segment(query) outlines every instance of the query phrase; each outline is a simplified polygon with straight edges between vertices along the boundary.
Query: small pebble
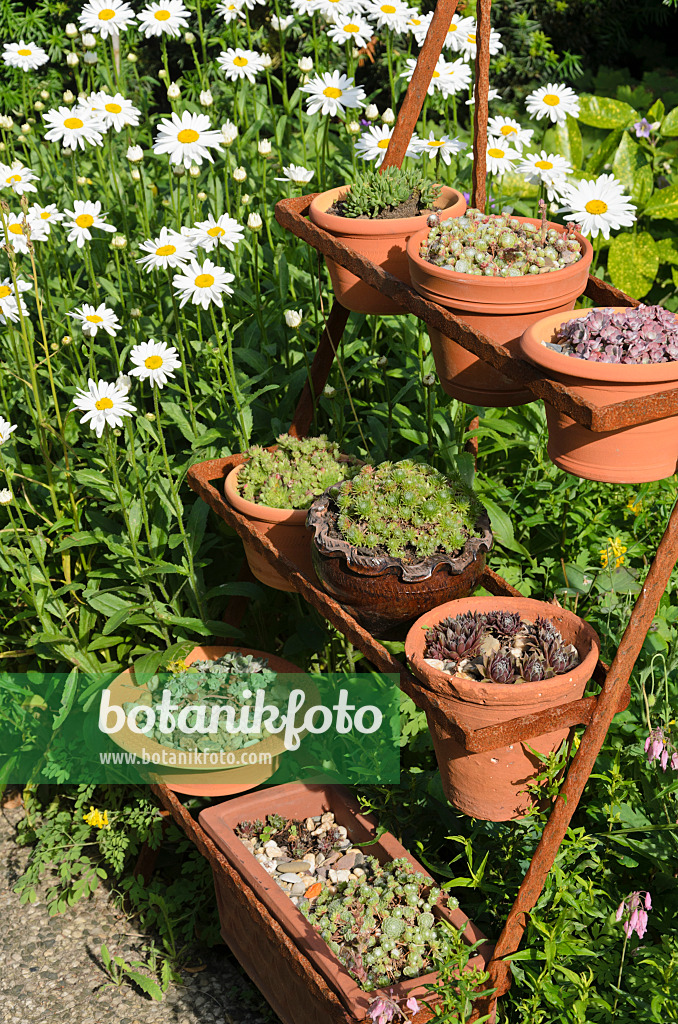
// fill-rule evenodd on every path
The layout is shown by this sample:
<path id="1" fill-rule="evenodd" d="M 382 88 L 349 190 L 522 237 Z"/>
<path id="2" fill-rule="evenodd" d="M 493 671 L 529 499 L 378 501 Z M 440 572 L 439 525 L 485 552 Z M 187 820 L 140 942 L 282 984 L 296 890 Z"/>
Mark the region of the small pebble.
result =
<path id="1" fill-rule="evenodd" d="M 309 832 L 313 832 L 316 826 L 316 824 L 313 818 L 310 817 L 306 819 L 305 824 L 306 828 Z"/>
<path id="2" fill-rule="evenodd" d="M 286 873 L 279 875 L 279 879 L 285 882 L 288 882 L 292 884 L 295 884 L 299 882 L 299 875 L 292 873 Z"/>
<path id="3" fill-rule="evenodd" d="M 293 874 L 307 873 L 310 868 L 310 864 L 306 861 L 301 861 L 281 860 L 277 862 L 277 870 L 280 872 L 295 873 Z"/>
<path id="4" fill-rule="evenodd" d="M 348 882 L 350 878 L 350 870 L 336 870 L 336 882 L 341 883 Z"/>
<path id="5" fill-rule="evenodd" d="M 327 812 L 322 815 L 320 821 L 321 819 L 321 824 L 334 824 L 334 814 L 331 812 Z"/>

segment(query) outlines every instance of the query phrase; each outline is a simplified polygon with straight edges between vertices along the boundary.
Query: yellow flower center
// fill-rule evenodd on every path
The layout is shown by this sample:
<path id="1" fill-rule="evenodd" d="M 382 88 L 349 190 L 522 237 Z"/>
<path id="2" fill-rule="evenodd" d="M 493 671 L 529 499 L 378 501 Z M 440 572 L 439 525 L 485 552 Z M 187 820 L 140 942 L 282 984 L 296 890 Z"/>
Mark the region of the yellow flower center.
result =
<path id="1" fill-rule="evenodd" d="M 215 280 L 212 274 L 207 273 L 198 275 L 195 279 L 195 286 L 199 288 L 206 288 L 210 287 L 214 284 Z"/>
<path id="2" fill-rule="evenodd" d="M 86 315 L 85 319 L 92 323 L 99 323 L 103 322 L 103 318 L 96 314 Z"/>
<path id="3" fill-rule="evenodd" d="M 474 33 L 469 33 L 467 37 L 467 41 L 470 43 L 475 44 L 476 42 L 476 34 Z"/>
<path id="4" fill-rule="evenodd" d="M 0 299 L 7 298 L 11 294 L 11 290 L 9 286 L 5 285 L 0 286 Z"/>
<path id="5" fill-rule="evenodd" d="M 545 170 L 552 169 L 554 165 L 551 161 L 545 160 L 539 160 L 535 162 L 535 167 L 540 168 L 538 169 Z"/>
<path id="6" fill-rule="evenodd" d="M 396 8 L 392 5 L 388 4 L 385 4 L 380 7 L 383 13 L 392 14 L 396 12 Z"/>
<path id="7" fill-rule="evenodd" d="M 6 182 L 9 183 L 20 181 L 21 181 L 21 175 L 19 174 L 15 174 L 6 178 Z"/>
<path id="8" fill-rule="evenodd" d="M 248 63 L 247 58 L 240 56 L 234 57 L 234 64 L 239 67 L 245 67 Z"/>
<path id="9" fill-rule="evenodd" d="M 547 105 L 552 106 L 556 106 L 560 104 L 560 97 L 556 94 L 546 94 L 543 98 L 543 102 Z"/>
<path id="10" fill-rule="evenodd" d="M 357 33 L 359 30 L 358 26 L 352 23 L 348 23 L 350 24 L 345 25 L 343 30 L 348 33 Z"/>
<path id="11" fill-rule="evenodd" d="M 98 14 L 98 19 L 106 21 L 114 18 L 116 13 L 114 9 L 108 8 L 103 8 Z"/>
<path id="12" fill-rule="evenodd" d="M 420 25 L 422 22 L 422 20 L 414 17 L 409 20 L 408 24 L 416 26 Z"/>
<path id="13" fill-rule="evenodd" d="M 509 136 L 512 134 L 517 134 L 517 130 L 513 126 L 509 125 L 505 125 L 500 129 L 500 133 L 505 137 Z"/>
<path id="14" fill-rule="evenodd" d="M 174 254 L 176 251 L 176 247 L 171 244 L 163 245 L 156 249 L 156 255 L 161 256 L 166 256 Z"/>
<path id="15" fill-rule="evenodd" d="M 328 86 L 323 90 L 323 94 L 329 98 L 340 98 L 342 95 L 342 90 L 336 87 Z"/>
<path id="16" fill-rule="evenodd" d="M 157 369 L 162 366 L 163 360 L 161 356 L 157 355 L 152 355 L 147 358 L 144 363 L 145 367 L 152 370 Z"/>
<path id="17" fill-rule="evenodd" d="M 604 201 L 597 199 L 593 199 L 586 203 L 585 208 L 587 212 L 593 215 L 601 215 L 606 213 L 608 209 L 608 205 Z"/>
<path id="18" fill-rule="evenodd" d="M 112 102 L 105 105 L 105 110 L 112 113 L 121 113 L 122 109 L 121 105 Z"/>
<path id="19" fill-rule="evenodd" d="M 33 52 L 29 49 L 27 48 L 17 49 L 17 54 L 23 56 L 30 56 Z"/>
<path id="20" fill-rule="evenodd" d="M 493 158 L 500 159 L 504 157 L 505 153 L 504 151 L 498 148 L 488 148 L 488 156 Z"/>
<path id="21" fill-rule="evenodd" d="M 192 143 L 199 139 L 199 132 L 194 129 L 186 128 L 179 131 L 177 138 L 178 141 L 184 144 Z"/>
<path id="22" fill-rule="evenodd" d="M 432 78 L 436 78 L 440 77 L 440 73 L 434 70 L 432 76 Z"/>
<path id="23" fill-rule="evenodd" d="M 449 27 L 448 34 L 454 32 L 458 31 L 458 25 L 453 22 L 452 22 Z"/>
<path id="24" fill-rule="evenodd" d="M 92 226 L 94 219 L 93 215 L 87 214 L 81 214 L 75 218 L 75 222 L 79 227 L 84 228 L 88 228 Z"/>
<path id="25" fill-rule="evenodd" d="M 113 407 L 113 401 L 108 397 L 103 397 L 96 401 L 95 406 L 97 410 L 101 411 L 109 409 Z"/>
<path id="26" fill-rule="evenodd" d="M 9 225 L 9 229 L 10 233 L 17 234 L 15 235 L 23 234 L 23 228 L 22 224 L 18 223 L 14 223 Z"/>
<path id="27" fill-rule="evenodd" d="M 212 227 L 207 230 L 207 234 L 213 237 L 217 237 L 225 234 L 225 230 L 221 226 L 215 225 L 217 226 Z"/>
<path id="28" fill-rule="evenodd" d="M 84 126 L 84 122 L 80 118 L 76 117 L 70 117 L 65 119 L 64 124 L 65 128 L 73 130 L 82 128 Z"/>
<path id="29" fill-rule="evenodd" d="M 51 215 L 50 211 L 44 210 L 40 212 L 40 218 L 45 220 L 49 219 Z"/>
<path id="30" fill-rule="evenodd" d="M 383 149 L 387 149 L 389 144 L 390 139 L 381 139 L 377 144 L 377 148 Z"/>
<path id="31" fill-rule="evenodd" d="M 154 13 L 155 19 L 159 21 L 166 21 L 170 19 L 170 12 L 167 10 L 159 10 Z"/>
<path id="32" fill-rule="evenodd" d="M 441 139 L 440 141 L 434 140 L 427 140 L 427 145 L 430 147 L 439 147 L 444 145 L 444 143 Z"/>

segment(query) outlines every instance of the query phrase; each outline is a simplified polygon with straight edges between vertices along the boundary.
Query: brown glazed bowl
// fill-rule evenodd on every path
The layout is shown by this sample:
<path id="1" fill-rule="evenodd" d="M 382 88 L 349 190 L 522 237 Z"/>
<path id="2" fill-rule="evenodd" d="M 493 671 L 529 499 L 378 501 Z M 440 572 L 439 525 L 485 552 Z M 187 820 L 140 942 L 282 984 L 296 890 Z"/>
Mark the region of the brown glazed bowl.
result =
<path id="1" fill-rule="evenodd" d="M 479 535 L 469 539 L 460 553 L 453 555 L 444 553 L 431 556 L 412 564 L 406 564 L 401 559 L 351 545 L 340 536 L 336 527 L 337 511 L 330 494 L 331 489 L 313 503 L 308 513 L 307 524 L 313 532 L 311 552 L 314 569 L 323 589 L 333 597 L 374 636 L 387 639 L 401 639 L 411 623 L 427 610 L 452 599 L 468 596 L 478 584 L 485 567 L 486 553 L 492 548 L 493 538 L 488 514 L 483 511 L 475 525 Z"/>

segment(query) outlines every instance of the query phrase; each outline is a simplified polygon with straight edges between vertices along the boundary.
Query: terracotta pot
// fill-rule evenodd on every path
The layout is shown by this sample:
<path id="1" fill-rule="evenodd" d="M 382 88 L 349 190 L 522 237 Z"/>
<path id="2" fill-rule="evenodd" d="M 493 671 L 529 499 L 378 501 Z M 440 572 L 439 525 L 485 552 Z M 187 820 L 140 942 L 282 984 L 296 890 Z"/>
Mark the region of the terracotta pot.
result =
<path id="1" fill-rule="evenodd" d="M 199 822 L 244 882 L 256 895 L 305 957 L 322 976 L 352 1017 L 358 1020 L 365 1019 L 371 1002 L 383 992 L 379 990 L 369 993 L 363 991 L 312 926 L 235 835 L 234 829 L 242 820 L 265 819 L 270 812 L 297 819 L 319 815 L 330 810 L 334 813 L 336 822 L 347 829 L 348 837 L 355 843 L 371 843 L 364 852 L 383 863 L 398 858 L 406 858 L 417 872 L 429 874 L 389 832 L 376 839 L 377 831 L 374 820 L 361 814 L 358 803 L 344 787 L 333 785 L 322 786 L 293 783 L 249 794 L 204 810 L 200 813 Z M 466 925 L 463 937 L 468 944 L 485 940 L 483 933 L 459 910 L 449 910 L 439 902 L 434 911 L 436 918 L 446 920 L 457 930 Z M 215 885 L 223 938 L 229 944 L 233 920 L 233 902 L 222 888 L 219 875 L 215 872 Z M 392 997 L 398 999 L 415 995 L 419 998 L 427 995 L 424 985 L 435 982 L 438 975 L 431 973 L 393 986 Z M 469 969 L 484 969 L 493 948 L 486 942 L 469 962 Z M 323 1017 L 309 1018 L 319 1022 Z"/>
<path id="2" fill-rule="evenodd" d="M 332 596 L 374 636 L 395 639 L 402 636 L 414 619 L 424 611 L 452 598 L 466 596 L 477 586 L 485 567 L 485 555 L 491 549 L 493 540 L 488 515 L 484 511 L 475 524 L 480 536 L 471 538 L 458 555 L 438 554 L 407 566 L 401 559 L 385 555 L 376 555 L 368 549 L 355 547 L 339 536 L 336 530 L 337 509 L 326 491 L 323 496 L 315 501 L 308 513 L 307 523 L 313 532 L 312 556 L 316 574 L 326 592 Z"/>
<path id="3" fill-rule="evenodd" d="M 228 796 L 255 788 L 268 780 L 278 768 L 280 757 L 285 748 L 282 735 L 272 735 L 266 739 L 247 748 L 248 753 L 271 755 L 269 763 L 218 769 L 208 767 L 175 768 L 163 766 L 156 780 L 165 783 L 172 791 L 193 796 L 214 797 Z M 279 673 L 292 674 L 303 673 L 302 669 L 289 661 L 259 650 L 229 646 L 194 647 L 184 660 L 188 664 L 200 660 L 214 660 L 230 652 L 237 651 L 243 654 L 266 658 L 271 669 Z M 166 746 L 131 731 L 125 722 L 122 729 L 111 736 L 112 740 L 124 750 L 141 757 L 143 750 L 151 757 L 155 755 L 162 760 L 164 754 L 177 753 L 175 748 Z M 148 693 L 147 686 L 136 684 L 132 667 L 116 677 L 109 686 L 110 703 L 120 706 L 125 702 L 138 701 L 141 696 Z M 300 688 L 307 689 L 307 684 L 303 678 L 299 683 Z M 201 781 L 208 778 L 209 782 Z"/>
<path id="4" fill-rule="evenodd" d="M 485 277 L 459 273 L 428 263 L 419 256 L 420 244 L 429 236 L 427 228 L 409 238 L 407 249 L 412 285 L 422 296 L 445 307 L 471 327 L 499 343 L 513 355 L 518 355 L 519 340 L 526 327 L 540 319 L 547 313 L 572 310 L 576 299 L 585 289 L 593 251 L 590 242 L 577 233 L 576 238 L 583 246 L 583 257 L 576 263 L 552 273 L 511 278 Z M 524 404 L 534 400 L 534 395 L 435 329 L 428 327 L 438 376 L 445 392 L 463 402 L 488 407 L 504 407 Z M 538 219 L 517 217 L 520 222 L 539 224 Z M 563 226 L 550 223 L 549 227 L 564 232 Z"/>
<path id="5" fill-rule="evenodd" d="M 317 195 L 311 203 L 309 216 L 313 223 L 365 257 L 408 284 L 410 279 L 405 245 L 409 236 L 425 228 L 428 214 L 398 219 L 357 219 L 331 215 L 326 212 L 340 197 L 350 190 L 350 185 L 345 185 Z M 326 261 L 336 298 L 346 308 L 355 312 L 402 315 L 403 311 L 395 302 L 366 284 L 358 277 L 326 257 Z M 435 208 L 442 219 L 459 216 L 466 210 L 466 203 L 461 193 L 444 185 Z"/>
<path id="6" fill-rule="evenodd" d="M 298 567 L 300 572 L 315 582 L 310 549 L 311 535 L 306 526 L 307 510 L 284 510 L 254 503 L 241 497 L 237 489 L 237 477 L 245 462 L 234 468 L 227 476 L 224 485 L 225 497 L 234 508 L 249 520 L 253 530 L 269 539 L 290 561 Z M 294 592 L 295 588 L 279 573 L 247 542 L 243 541 L 247 561 L 255 578 L 273 589 Z"/>
<path id="7" fill-rule="evenodd" d="M 451 719 L 467 730 L 476 730 L 581 699 L 598 659 L 600 644 L 597 634 L 588 624 L 567 610 L 531 599 L 489 596 L 453 601 L 427 612 L 411 627 L 405 642 L 406 654 L 414 673 L 424 684 L 421 704 L 425 707 L 427 690 L 432 690 L 445 704 Z M 529 622 L 542 615 L 552 621 L 567 643 L 573 643 L 580 655 L 580 664 L 568 673 L 535 683 L 497 684 L 476 681 L 449 675 L 427 664 L 423 656 L 426 630 L 446 618 L 473 611 L 485 612 L 496 609 L 518 613 Z M 535 803 L 525 788 L 538 772 L 539 760 L 530 752 L 529 747 L 544 754 L 556 751 L 569 734 L 566 727 L 488 752 L 469 754 L 454 738 L 437 716 L 427 710 L 427 719 L 434 745 L 444 792 L 450 802 L 465 814 L 485 820 L 502 821 L 523 817 Z"/>
<path id="8" fill-rule="evenodd" d="M 661 480 L 676 473 L 678 461 L 678 417 L 674 416 L 652 422 L 605 432 L 593 432 L 551 406 L 545 404 L 549 434 L 548 453 L 555 465 L 576 476 L 604 482 L 633 483 Z M 678 362 L 639 365 L 599 363 L 564 355 L 546 347 L 546 343 L 554 340 L 556 330 L 565 322 L 585 315 L 593 310 L 580 310 L 573 314 L 553 314 L 528 327 L 520 341 L 520 351 L 527 360 L 547 370 L 549 377 L 565 384 L 581 397 L 599 406 L 652 395 L 678 385 Z M 621 311 L 627 307 L 601 307 Z"/>

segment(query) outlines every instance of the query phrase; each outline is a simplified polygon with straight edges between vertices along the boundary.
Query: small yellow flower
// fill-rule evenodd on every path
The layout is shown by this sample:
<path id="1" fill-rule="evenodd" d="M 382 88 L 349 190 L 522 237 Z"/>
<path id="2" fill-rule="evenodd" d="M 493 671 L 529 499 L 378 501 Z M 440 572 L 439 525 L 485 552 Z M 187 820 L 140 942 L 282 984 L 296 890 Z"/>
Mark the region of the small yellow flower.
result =
<path id="1" fill-rule="evenodd" d="M 102 813 L 91 805 L 90 806 L 90 812 L 83 816 L 83 820 L 89 825 L 101 829 L 110 827 L 106 809 Z"/>
<path id="2" fill-rule="evenodd" d="M 614 558 L 614 568 L 618 568 L 624 564 L 625 560 L 624 555 L 628 548 L 622 543 L 621 538 L 608 538 L 606 547 L 600 549 L 599 553 L 602 567 L 606 569 Z"/>
<path id="3" fill-rule="evenodd" d="M 181 672 L 186 671 L 187 667 L 186 663 L 184 659 L 177 659 L 172 661 L 167 664 L 167 671 L 173 674 L 177 674 Z"/>
<path id="4" fill-rule="evenodd" d="M 642 500 L 634 501 L 634 499 L 629 499 L 626 506 L 634 515 L 638 515 L 642 508 Z"/>

